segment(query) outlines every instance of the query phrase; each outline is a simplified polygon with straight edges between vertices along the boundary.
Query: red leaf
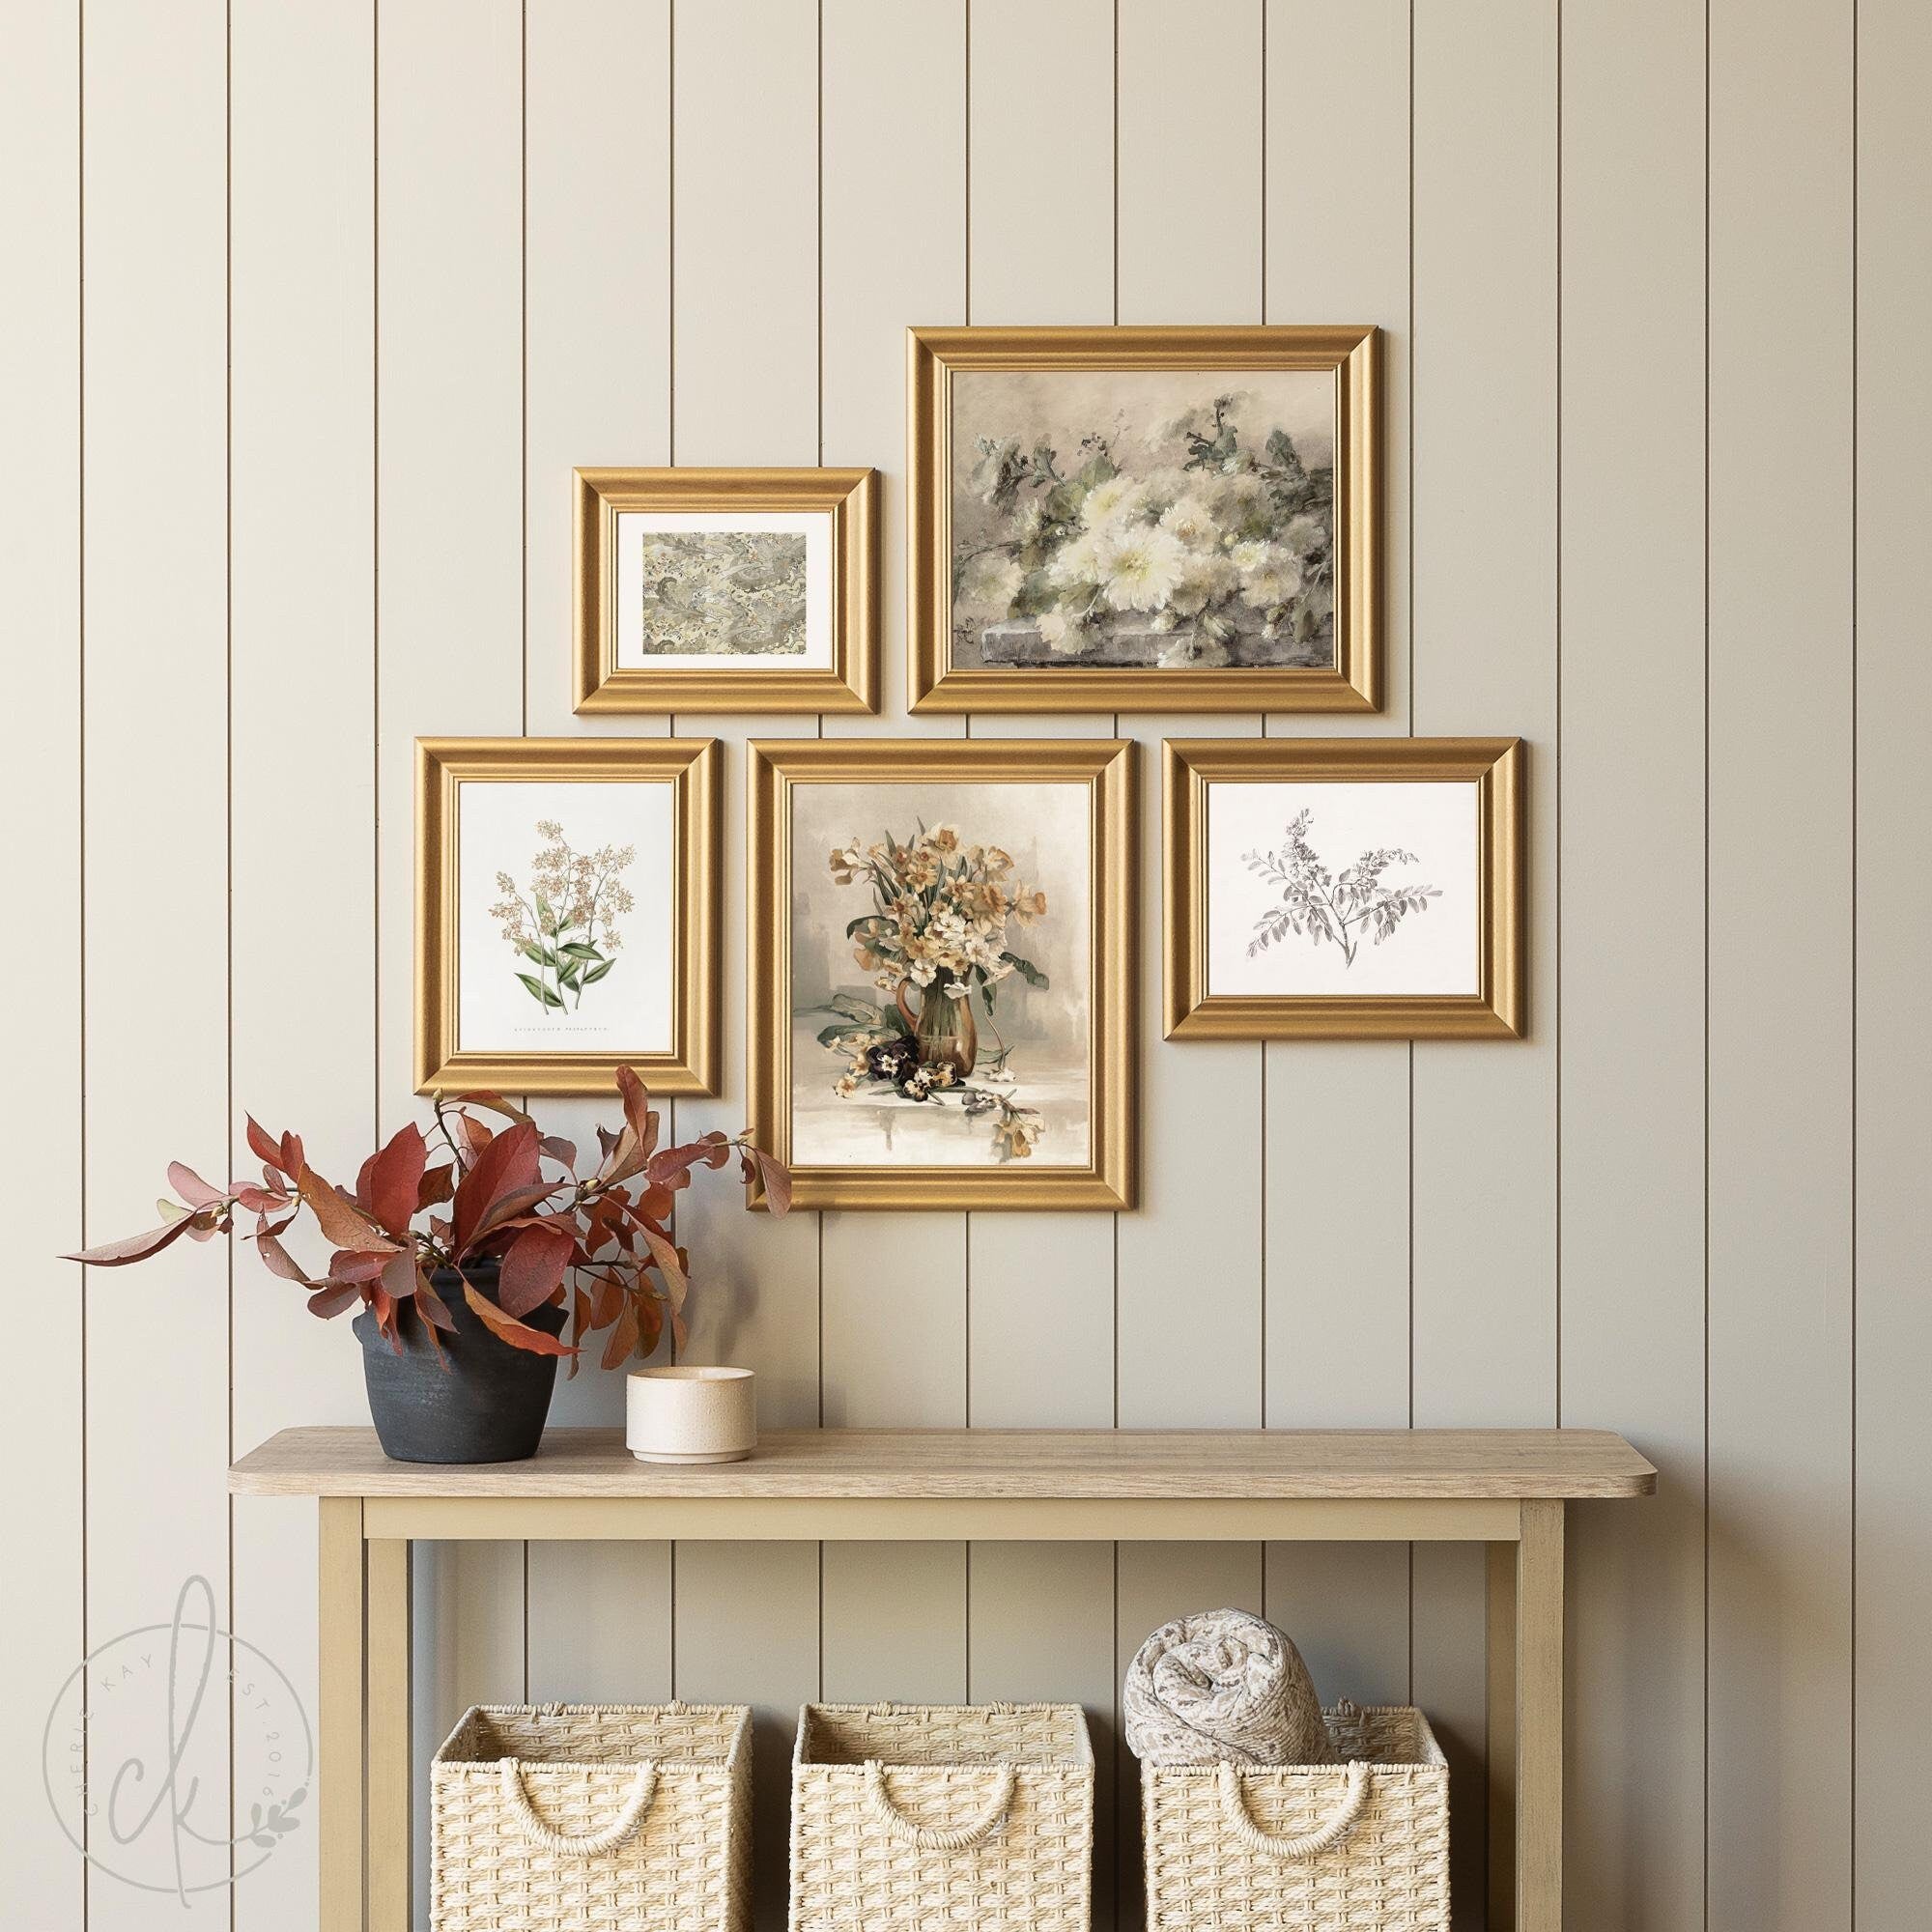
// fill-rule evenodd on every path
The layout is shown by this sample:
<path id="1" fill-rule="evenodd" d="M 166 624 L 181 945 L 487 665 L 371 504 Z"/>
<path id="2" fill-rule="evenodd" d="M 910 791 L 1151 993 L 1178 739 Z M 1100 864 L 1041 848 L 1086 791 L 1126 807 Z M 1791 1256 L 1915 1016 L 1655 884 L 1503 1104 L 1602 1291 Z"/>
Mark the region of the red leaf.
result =
<path id="1" fill-rule="evenodd" d="M 616 1368 L 637 1350 L 639 1337 L 639 1321 L 634 1301 L 627 1297 L 603 1352 L 601 1360 L 603 1368 L 610 1370 Z"/>
<path id="2" fill-rule="evenodd" d="M 526 1122 L 511 1127 L 486 1145 L 456 1189 L 453 1206 L 454 1243 L 459 1253 L 467 1248 L 491 1208 L 505 1194 L 535 1185 L 540 1179 L 537 1135 L 533 1126 Z"/>
<path id="3" fill-rule="evenodd" d="M 427 1169 L 419 1180 L 416 1207 L 419 1211 L 451 1199 L 454 1190 L 455 1179 L 453 1165 L 446 1163 Z"/>
<path id="4" fill-rule="evenodd" d="M 144 1234 L 60 1257 L 96 1265 L 112 1266 L 125 1265 L 150 1257 L 172 1243 L 189 1231 L 193 1224 L 191 1217 L 184 1216 L 162 1227 Z"/>
<path id="5" fill-rule="evenodd" d="M 392 1261 L 410 1261 L 408 1256 L 395 1251 L 378 1252 L 340 1250 L 331 1257 L 328 1271 L 328 1280 L 338 1283 L 362 1284 L 380 1280 Z"/>
<path id="6" fill-rule="evenodd" d="M 186 1204 L 197 1208 L 213 1206 L 226 1198 L 219 1190 L 213 1187 L 184 1163 L 175 1160 L 167 1167 L 167 1177 L 170 1184 Z"/>
<path id="7" fill-rule="evenodd" d="M 559 1222 L 537 1220 L 523 1229 L 504 1254 L 499 1272 L 498 1300 L 505 1313 L 520 1318 L 549 1300 L 561 1282 L 564 1269 L 575 1249 L 577 1240 L 571 1231 Z"/>
<path id="8" fill-rule="evenodd" d="M 283 1165 L 283 1145 L 268 1135 L 252 1116 L 246 1116 L 246 1140 L 251 1151 L 266 1166 L 288 1175 L 292 1180 L 294 1177 Z"/>
<path id="9" fill-rule="evenodd" d="M 466 1146 L 469 1157 L 466 1166 L 472 1164 L 495 1138 L 488 1126 L 466 1113 L 457 1112 L 453 1116 Z"/>
<path id="10" fill-rule="evenodd" d="M 429 1323 L 453 1333 L 455 1325 L 452 1315 L 432 1283 L 427 1273 L 418 1268 L 415 1289 L 415 1303 L 418 1310 Z"/>
<path id="11" fill-rule="evenodd" d="M 298 1183 L 303 1201 L 310 1208 L 325 1237 L 335 1247 L 369 1252 L 395 1252 L 395 1244 L 388 1240 L 375 1222 L 305 1164 L 298 1171 Z"/>
<path id="12" fill-rule="evenodd" d="M 499 1197 L 482 1216 L 470 1236 L 472 1245 L 481 1240 L 485 1235 L 502 1228 L 544 1201 L 556 1192 L 560 1183 L 540 1182 L 533 1186 L 516 1189 Z"/>
<path id="13" fill-rule="evenodd" d="M 280 1169 L 292 1179 L 298 1179 L 306 1163 L 302 1143 L 298 1135 L 286 1131 L 282 1136 Z"/>
<path id="14" fill-rule="evenodd" d="M 645 1295 L 639 1298 L 639 1351 L 641 1356 L 649 1356 L 657 1347 L 662 1334 L 664 1312 L 663 1305 L 655 1296 Z"/>
<path id="15" fill-rule="evenodd" d="M 693 1143 L 662 1151 L 650 1159 L 645 1171 L 648 1183 L 677 1189 L 688 1185 L 690 1170 L 700 1163 L 716 1169 L 724 1166 L 729 1159 L 732 1145 L 723 1133 L 715 1131 Z"/>
<path id="16" fill-rule="evenodd" d="M 380 1224 L 398 1237 L 405 1236 L 418 1205 L 418 1192 L 425 1169 L 427 1150 L 421 1131 L 412 1123 L 402 1127 L 371 1160 L 368 1172 L 368 1205 Z"/>
<path id="17" fill-rule="evenodd" d="M 465 1298 L 492 1333 L 510 1345 L 530 1352 L 566 1357 L 574 1355 L 579 1351 L 557 1338 L 529 1327 L 511 1317 L 481 1293 L 466 1278 L 464 1285 Z"/>
<path id="18" fill-rule="evenodd" d="M 673 1299 L 674 1305 L 680 1304 L 688 1289 L 688 1282 L 678 1250 L 647 1222 L 640 1219 L 638 1224 Z"/>
<path id="19" fill-rule="evenodd" d="M 498 1094 L 491 1091 L 479 1091 L 462 1095 L 457 1104 L 461 1106 L 475 1105 L 504 1117 L 516 1123 L 530 1123 L 530 1116 Z"/>
<path id="20" fill-rule="evenodd" d="M 650 1109 L 648 1090 L 631 1067 L 621 1065 L 616 1069 L 616 1085 L 622 1100 L 628 1123 L 637 1136 L 644 1154 L 648 1157 L 656 1148 L 659 1121 L 657 1115 Z"/>
<path id="21" fill-rule="evenodd" d="M 362 1300 L 361 1291 L 355 1286 L 336 1285 L 322 1289 L 310 1295 L 306 1305 L 311 1313 L 323 1319 L 330 1319 Z"/>
<path id="22" fill-rule="evenodd" d="M 404 1252 L 386 1258 L 381 1275 L 384 1290 L 393 1301 L 400 1303 L 415 1293 L 420 1275 L 413 1252 Z"/>
<path id="23" fill-rule="evenodd" d="M 262 1260 L 271 1272 L 282 1278 L 311 1286 L 304 1272 L 270 1233 L 258 1233 L 254 1239 Z"/>
<path id="24" fill-rule="evenodd" d="M 546 1136 L 540 1142 L 541 1151 L 574 1174 L 577 1160 L 577 1148 L 573 1142 L 558 1136 Z"/>
<path id="25" fill-rule="evenodd" d="M 279 1211 L 289 1206 L 289 1197 L 278 1190 L 272 1191 L 244 1182 L 235 1182 L 233 1189 L 234 1197 L 239 1205 L 247 1210 L 263 1216 Z"/>
<path id="26" fill-rule="evenodd" d="M 790 1171 L 784 1163 L 753 1147 L 753 1151 L 763 1183 L 766 1207 L 773 1216 L 781 1217 L 790 1209 L 792 1194 Z"/>
<path id="27" fill-rule="evenodd" d="M 392 1351 L 400 1355 L 404 1352 L 394 1299 L 380 1286 L 372 1286 L 366 1290 L 367 1304 L 376 1317 L 380 1331 L 388 1339 Z"/>

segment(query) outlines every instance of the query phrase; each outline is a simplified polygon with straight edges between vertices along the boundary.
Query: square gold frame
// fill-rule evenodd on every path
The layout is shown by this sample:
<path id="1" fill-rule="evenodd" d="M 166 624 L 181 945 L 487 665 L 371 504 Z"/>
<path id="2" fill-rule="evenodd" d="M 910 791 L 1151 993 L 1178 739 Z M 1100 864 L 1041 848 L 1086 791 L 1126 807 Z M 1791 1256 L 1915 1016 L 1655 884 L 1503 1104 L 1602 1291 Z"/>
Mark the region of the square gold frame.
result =
<path id="1" fill-rule="evenodd" d="M 585 469 L 573 473 L 576 573 L 575 709 L 579 715 L 675 713 L 872 713 L 879 702 L 879 487 L 871 469 Z M 832 662 L 829 668 L 732 670 L 714 668 L 623 667 L 616 665 L 616 518 L 626 512 L 830 514 L 832 526 Z"/>
<path id="2" fill-rule="evenodd" d="M 670 740 L 476 738 L 416 740 L 417 813 L 414 1056 L 417 1094 L 485 1090 L 542 1094 L 609 1094 L 619 1064 L 630 1065 L 656 1094 L 715 1094 L 720 1075 L 719 1009 L 722 862 L 722 747 L 714 738 Z M 676 867 L 672 903 L 664 911 L 674 939 L 671 1048 L 659 1054 L 465 1052 L 457 1044 L 460 790 L 466 781 L 542 781 L 670 782 L 674 791 Z"/>
<path id="3" fill-rule="evenodd" d="M 1138 830 L 1136 744 L 1122 740 L 757 740 L 749 747 L 748 1079 L 752 1133 L 760 1146 L 790 1161 L 791 1025 L 790 949 L 792 788 L 801 783 L 857 784 L 925 781 L 1029 783 L 1082 780 L 1090 792 L 1092 1157 L 1086 1168 L 1050 1168 L 1029 1160 L 983 1167 L 792 1165 L 793 1204 L 812 1208 L 1014 1209 L 1132 1208 L 1136 1201 L 1138 1152 Z"/>
<path id="4" fill-rule="evenodd" d="M 1171 1038 L 1335 1038 L 1520 1037 L 1525 1033 L 1523 745 L 1520 738 L 1472 739 L 1181 739 L 1164 743 L 1164 1037 Z M 1210 995 L 1208 991 L 1208 790 L 1216 781 L 1261 782 L 1299 780 L 1314 781 L 1474 781 L 1479 796 L 1480 992 L 1468 995 Z"/>
<path id="5" fill-rule="evenodd" d="M 1322 327 L 929 327 L 908 329 L 908 485 L 909 707 L 916 712 L 1374 712 L 1380 707 L 1382 639 L 1379 547 L 1381 519 L 1379 331 L 1373 326 Z M 1335 459 L 1336 663 L 1333 668 L 1247 667 L 1106 669 L 1045 666 L 1012 669 L 952 666 L 952 382 L 956 373 L 985 370 L 1330 371 L 1337 382 Z"/>

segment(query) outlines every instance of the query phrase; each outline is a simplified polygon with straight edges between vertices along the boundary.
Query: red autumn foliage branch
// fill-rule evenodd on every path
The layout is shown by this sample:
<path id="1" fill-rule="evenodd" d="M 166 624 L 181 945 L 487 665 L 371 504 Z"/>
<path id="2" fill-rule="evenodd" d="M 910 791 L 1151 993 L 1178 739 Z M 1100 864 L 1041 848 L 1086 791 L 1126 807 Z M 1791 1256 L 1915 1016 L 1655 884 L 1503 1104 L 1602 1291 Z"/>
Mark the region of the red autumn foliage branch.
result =
<path id="1" fill-rule="evenodd" d="M 149 1258 L 185 1236 L 202 1241 L 232 1231 L 238 1211 L 256 1216 L 251 1239 L 270 1271 L 305 1289 L 310 1311 L 323 1319 L 365 1307 L 397 1350 L 411 1311 L 439 1353 L 454 1321 L 431 1278 L 436 1270 L 498 1264 L 494 1300 L 466 1273 L 464 1298 L 490 1331 L 516 1348 L 569 1358 L 573 1375 L 590 1335 L 609 1330 L 600 1359 L 607 1369 L 653 1351 L 668 1319 L 682 1350 L 691 1261 L 670 1227 L 675 1199 L 700 1168 L 721 1169 L 736 1154 L 742 1181 L 762 1183 L 770 1211 L 782 1215 L 790 1204 L 789 1171 L 741 1134 L 734 1139 L 714 1131 L 682 1146 L 659 1148 L 661 1119 L 638 1076 L 621 1066 L 616 1075 L 625 1117 L 620 1130 L 598 1129 L 600 1160 L 591 1175 L 580 1177 L 578 1149 L 566 1139 L 541 1135 L 530 1116 L 494 1093 L 435 1101 L 438 1144 L 412 1123 L 362 1163 L 353 1192 L 330 1183 L 308 1165 L 299 1136 L 271 1137 L 250 1116 L 246 1140 L 262 1165 L 262 1181 L 235 1180 L 224 1192 L 177 1161 L 167 1171 L 178 1200 L 163 1200 L 160 1228 L 64 1258 L 98 1265 L 123 1265 Z M 332 1253 L 322 1278 L 309 1278 L 279 1239 L 305 1208 Z M 569 1344 L 524 1320 L 545 1304 L 565 1307 Z M 508 1122 L 494 1130 L 476 1109 Z"/>

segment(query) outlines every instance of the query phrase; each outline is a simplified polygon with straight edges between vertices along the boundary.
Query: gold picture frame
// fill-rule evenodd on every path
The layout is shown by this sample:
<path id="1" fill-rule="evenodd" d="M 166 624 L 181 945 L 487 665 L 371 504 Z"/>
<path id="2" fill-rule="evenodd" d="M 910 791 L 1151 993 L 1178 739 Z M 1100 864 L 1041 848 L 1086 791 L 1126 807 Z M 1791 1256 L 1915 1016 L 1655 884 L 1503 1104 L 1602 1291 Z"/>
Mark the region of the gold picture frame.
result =
<path id="1" fill-rule="evenodd" d="M 1171 1038 L 1336 1038 L 1521 1037 L 1525 1033 L 1523 743 L 1516 738 L 1296 740 L 1250 739 L 1172 739 L 1164 743 L 1164 1037 Z M 1209 990 L 1209 815 L 1213 786 L 1420 782 L 1473 783 L 1476 809 L 1470 850 L 1476 887 L 1471 940 L 1477 951 L 1476 990 L 1468 993 L 1213 992 Z M 1372 910 L 1355 939 L 1376 936 Z"/>
<path id="2" fill-rule="evenodd" d="M 826 739 L 753 742 L 749 748 L 748 1079 L 753 1138 L 790 1164 L 794 1206 L 837 1208 L 1128 1208 L 1135 1205 L 1137 1182 L 1138 828 L 1136 745 L 1128 740 Z M 818 787 L 851 794 L 866 786 L 1007 784 L 1020 789 L 1025 810 L 1048 823 L 1044 795 L 1060 782 L 1080 784 L 1086 792 L 1084 849 L 1087 989 L 1084 1053 L 1086 1160 L 1056 1166 L 1050 1155 L 974 1163 L 923 1164 L 802 1160 L 794 1147 L 794 826 L 801 793 Z M 867 821 L 856 797 L 851 811 L 838 814 L 849 837 Z M 825 1092 L 830 1094 L 840 1066 L 827 1055 Z M 1014 1100 L 1028 1101 L 1033 1091 L 1014 1079 Z M 962 1086 L 959 1106 L 974 1113 Z M 919 1115 L 922 1132 L 934 1117 Z"/>
<path id="3" fill-rule="evenodd" d="M 576 582 L 575 635 L 575 711 L 581 715 L 676 713 L 872 713 L 879 703 L 879 485 L 871 469 L 582 469 L 573 472 Z M 829 575 L 828 663 L 808 668 L 764 668 L 748 653 L 740 666 L 619 663 L 619 518 L 629 513 L 643 517 L 826 517 L 831 526 L 825 567 Z"/>
<path id="4" fill-rule="evenodd" d="M 667 1095 L 716 1094 L 720 1075 L 719 1004 L 723 804 L 721 785 L 722 748 L 716 739 L 624 739 L 423 738 L 416 741 L 417 781 L 414 1056 L 416 1093 L 423 1094 L 484 1090 L 545 1094 L 607 1094 L 620 1064 L 631 1066 L 654 1093 Z M 641 1051 L 609 1042 L 593 1048 L 466 1049 L 460 1044 L 462 833 L 466 785 L 657 785 L 669 790 L 669 829 L 665 863 L 668 903 L 650 905 L 650 924 L 668 935 L 668 1047 Z M 561 1007 L 562 987 L 547 993 L 521 971 L 514 953 L 504 967 L 543 1008 Z"/>
<path id="5" fill-rule="evenodd" d="M 908 330 L 908 481 L 909 707 L 916 712 L 1374 712 L 1380 707 L 1383 619 L 1380 589 L 1381 423 L 1379 331 L 1372 326 L 1321 327 L 916 327 Z M 1026 667 L 953 665 L 953 392 L 958 377 L 985 371 L 1075 374 L 1115 371 L 1237 376 L 1243 372 L 1314 372 L 1331 375 L 1335 385 L 1331 549 L 1334 661 L 1330 666 L 1186 665 L 1118 668 L 1037 663 Z"/>

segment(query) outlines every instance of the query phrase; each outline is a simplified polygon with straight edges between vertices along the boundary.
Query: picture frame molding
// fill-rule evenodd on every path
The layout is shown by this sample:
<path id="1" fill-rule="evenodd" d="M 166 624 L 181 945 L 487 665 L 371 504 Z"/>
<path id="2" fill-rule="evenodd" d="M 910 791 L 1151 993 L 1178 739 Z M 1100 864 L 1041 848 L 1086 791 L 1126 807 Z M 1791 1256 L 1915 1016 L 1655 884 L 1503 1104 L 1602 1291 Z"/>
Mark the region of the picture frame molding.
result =
<path id="1" fill-rule="evenodd" d="M 1139 802 L 1136 742 L 1131 740 L 894 739 L 753 740 L 748 747 L 747 1079 L 750 1130 L 756 1144 L 791 1164 L 793 1206 L 811 1208 L 911 1209 L 1131 1209 L 1138 1195 Z M 790 936 L 792 885 L 790 792 L 797 783 L 918 782 L 928 780 L 957 782 L 1086 781 L 1090 794 L 1090 1161 L 1084 1169 L 1013 1161 L 980 1168 L 877 1164 L 802 1165 L 790 1162 L 791 1033 Z M 762 1184 L 748 1191 L 748 1208 L 763 1208 Z"/>
<path id="2" fill-rule="evenodd" d="M 617 1065 L 630 1065 L 654 1094 L 668 1096 L 715 1094 L 720 1086 L 723 883 L 723 747 L 718 739 L 518 738 L 417 738 L 413 1068 L 418 1095 L 484 1090 L 553 1095 L 604 1094 L 613 1091 Z M 467 781 L 530 782 L 544 777 L 562 782 L 668 781 L 673 788 L 675 858 L 672 904 L 668 915 L 672 934 L 672 1045 L 667 1052 L 504 1052 L 459 1049 L 458 1029 L 460 787 Z"/>
<path id="3" fill-rule="evenodd" d="M 1526 748 L 1520 738 L 1208 739 L 1167 739 L 1163 745 L 1163 1037 L 1168 1039 L 1385 1038 L 1520 1037 L 1526 1034 L 1524 803 Z M 1312 782 L 1473 781 L 1478 802 L 1479 991 L 1473 994 L 1210 994 L 1208 990 L 1208 793 L 1212 782 L 1287 782 L 1298 779 Z"/>
<path id="4" fill-rule="evenodd" d="M 908 708 L 915 713 L 1378 712 L 1382 703 L 1384 613 L 1381 584 L 1382 457 L 1381 331 L 1374 325 L 1321 326 L 914 327 L 907 330 L 907 459 Z M 1224 373 L 1246 370 L 1335 372 L 1337 384 L 1335 468 L 1336 666 L 1108 668 L 952 667 L 952 384 L 955 374 L 988 370 L 1082 371 L 1100 370 Z"/>
<path id="5" fill-rule="evenodd" d="M 573 470 L 575 584 L 574 709 L 577 715 L 874 713 L 880 704 L 880 484 L 870 468 L 588 468 Z M 734 670 L 717 667 L 618 666 L 616 638 L 619 515 L 629 512 L 716 515 L 733 513 L 828 514 L 831 521 L 831 663 L 829 667 Z"/>

